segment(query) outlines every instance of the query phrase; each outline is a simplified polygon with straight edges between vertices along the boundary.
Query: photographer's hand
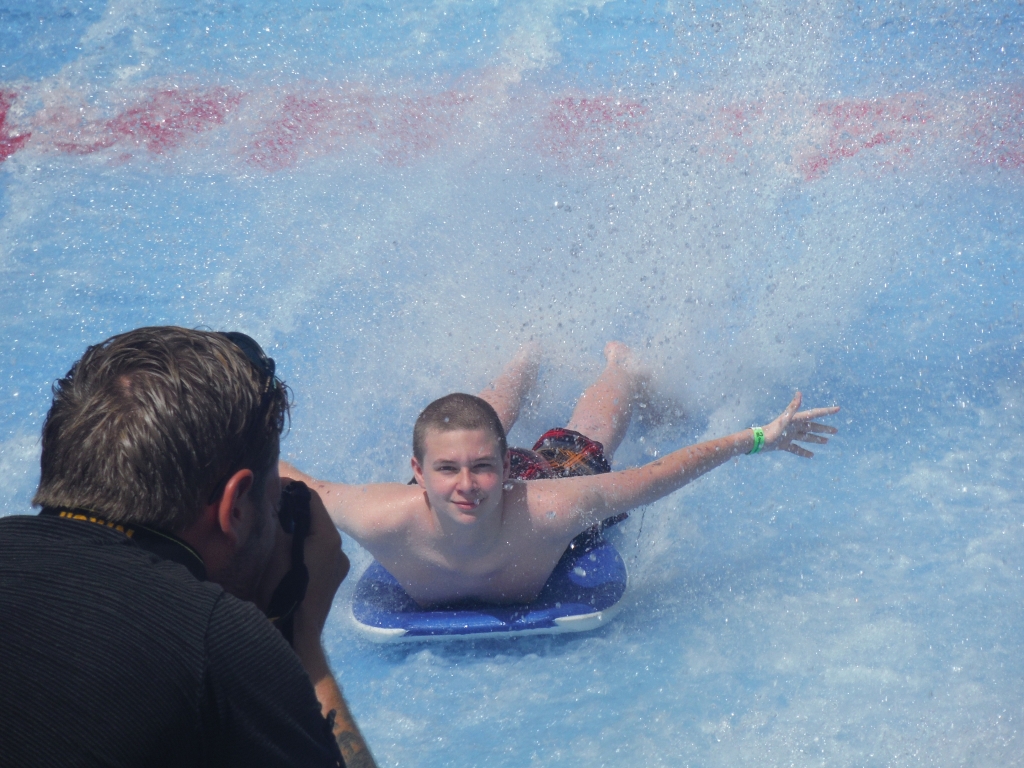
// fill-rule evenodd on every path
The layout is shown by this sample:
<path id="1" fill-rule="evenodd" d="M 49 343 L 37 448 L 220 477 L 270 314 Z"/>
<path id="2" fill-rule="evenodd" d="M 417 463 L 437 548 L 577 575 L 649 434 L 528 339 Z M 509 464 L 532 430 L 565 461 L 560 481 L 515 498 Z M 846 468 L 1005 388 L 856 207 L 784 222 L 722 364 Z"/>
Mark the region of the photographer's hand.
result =
<path id="1" fill-rule="evenodd" d="M 272 618 L 270 610 L 274 595 L 279 585 L 292 568 L 292 555 L 293 537 L 290 533 L 286 533 L 281 524 L 275 522 L 274 527 L 275 543 L 267 564 L 264 569 L 254 596 L 254 602 L 267 616 Z M 282 478 L 282 486 L 286 486 L 293 478 Z M 308 543 L 304 548 L 304 553 L 308 548 Z"/>
<path id="2" fill-rule="evenodd" d="M 310 502 L 311 521 L 310 532 L 305 542 L 304 555 L 309 574 L 309 585 L 304 599 L 295 612 L 293 646 L 313 684 L 324 716 L 333 722 L 333 731 L 347 768 L 375 768 L 376 764 L 351 714 L 331 671 L 321 643 L 321 636 L 337 589 L 349 569 L 349 562 L 341 548 L 340 535 L 330 519 L 319 496 L 314 491 Z"/>

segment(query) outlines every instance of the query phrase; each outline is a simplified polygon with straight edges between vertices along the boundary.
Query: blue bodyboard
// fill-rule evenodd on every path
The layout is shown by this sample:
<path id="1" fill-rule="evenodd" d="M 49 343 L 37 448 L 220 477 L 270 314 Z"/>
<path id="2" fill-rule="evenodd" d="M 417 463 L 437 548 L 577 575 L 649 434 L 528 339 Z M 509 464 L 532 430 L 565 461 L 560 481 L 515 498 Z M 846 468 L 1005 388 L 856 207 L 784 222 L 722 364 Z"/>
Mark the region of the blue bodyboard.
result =
<path id="1" fill-rule="evenodd" d="M 357 630 L 376 642 L 423 640 L 474 639 L 584 631 L 599 627 L 614 615 L 625 592 L 628 580 L 625 564 L 614 546 L 599 537 L 588 546 L 567 549 L 535 601 L 526 605 L 463 605 L 425 610 L 417 605 L 390 573 L 375 560 L 358 580 L 353 599 L 352 613 Z"/>

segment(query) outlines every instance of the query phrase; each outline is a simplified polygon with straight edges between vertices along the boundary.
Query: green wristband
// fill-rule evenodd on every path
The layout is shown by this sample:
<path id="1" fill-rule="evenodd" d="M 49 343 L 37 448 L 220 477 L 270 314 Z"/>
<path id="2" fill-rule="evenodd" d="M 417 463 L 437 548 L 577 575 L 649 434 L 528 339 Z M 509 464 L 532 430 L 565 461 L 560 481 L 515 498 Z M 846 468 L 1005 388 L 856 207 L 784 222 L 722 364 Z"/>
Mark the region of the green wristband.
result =
<path id="1" fill-rule="evenodd" d="M 749 451 L 749 455 L 758 453 L 762 448 L 764 444 L 764 430 L 760 427 L 752 427 L 754 442 L 753 448 Z"/>

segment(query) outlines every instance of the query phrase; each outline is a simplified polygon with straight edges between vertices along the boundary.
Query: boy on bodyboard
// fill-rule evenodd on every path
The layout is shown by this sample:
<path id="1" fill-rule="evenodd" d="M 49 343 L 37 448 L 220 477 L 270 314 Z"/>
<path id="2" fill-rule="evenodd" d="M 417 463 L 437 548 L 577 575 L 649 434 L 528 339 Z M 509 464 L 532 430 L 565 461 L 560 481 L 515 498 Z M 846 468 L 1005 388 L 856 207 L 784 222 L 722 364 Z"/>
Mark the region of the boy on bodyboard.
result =
<path id="1" fill-rule="evenodd" d="M 537 363 L 533 349 L 524 349 L 481 396 L 454 393 L 433 402 L 419 415 L 414 430 L 412 467 L 416 485 L 394 483 L 351 485 L 316 480 L 283 463 L 281 475 L 306 481 L 320 496 L 336 526 L 357 540 L 395 577 L 412 599 L 423 608 L 469 602 L 522 605 L 535 599 L 568 546 L 579 535 L 621 520 L 630 510 L 659 499 L 739 454 L 784 450 L 808 459 L 814 455 L 795 441 L 824 445 L 837 429 L 813 420 L 839 411 L 838 406 L 798 412 L 802 397 L 798 392 L 784 412 L 763 428 L 753 428 L 677 450 L 640 467 L 612 472 L 609 464 L 629 425 L 632 409 L 646 391 L 647 378 L 624 343 L 611 342 L 605 347 L 606 367 L 596 382 L 583 393 L 566 428 L 547 431 L 530 451 L 507 448 L 506 434 L 518 415 L 520 403 L 536 377 Z"/>

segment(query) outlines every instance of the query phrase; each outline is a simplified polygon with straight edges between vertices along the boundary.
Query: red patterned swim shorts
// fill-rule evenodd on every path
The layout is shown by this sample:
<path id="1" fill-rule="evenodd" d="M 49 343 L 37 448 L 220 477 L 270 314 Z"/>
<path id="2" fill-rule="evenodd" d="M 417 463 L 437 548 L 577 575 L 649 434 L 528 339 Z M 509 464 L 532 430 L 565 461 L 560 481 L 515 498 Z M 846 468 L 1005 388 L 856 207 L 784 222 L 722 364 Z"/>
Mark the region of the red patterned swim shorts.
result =
<path id="1" fill-rule="evenodd" d="M 603 445 L 577 432 L 562 428 L 555 428 L 544 433 L 531 450 L 511 447 L 508 451 L 510 462 L 510 478 L 522 480 L 552 479 L 596 475 L 611 472 L 611 467 L 603 452 Z M 570 544 L 568 550 L 588 546 L 602 534 L 603 530 L 628 518 L 628 513 L 621 513 L 596 524 L 576 537 Z"/>
<path id="2" fill-rule="evenodd" d="M 518 448 L 509 449 L 511 467 L 510 478 L 523 480 L 550 479 L 601 474 L 611 471 L 610 465 L 603 453 L 603 445 L 577 432 L 562 428 L 555 428 L 544 433 L 534 446 L 532 451 Z"/>

